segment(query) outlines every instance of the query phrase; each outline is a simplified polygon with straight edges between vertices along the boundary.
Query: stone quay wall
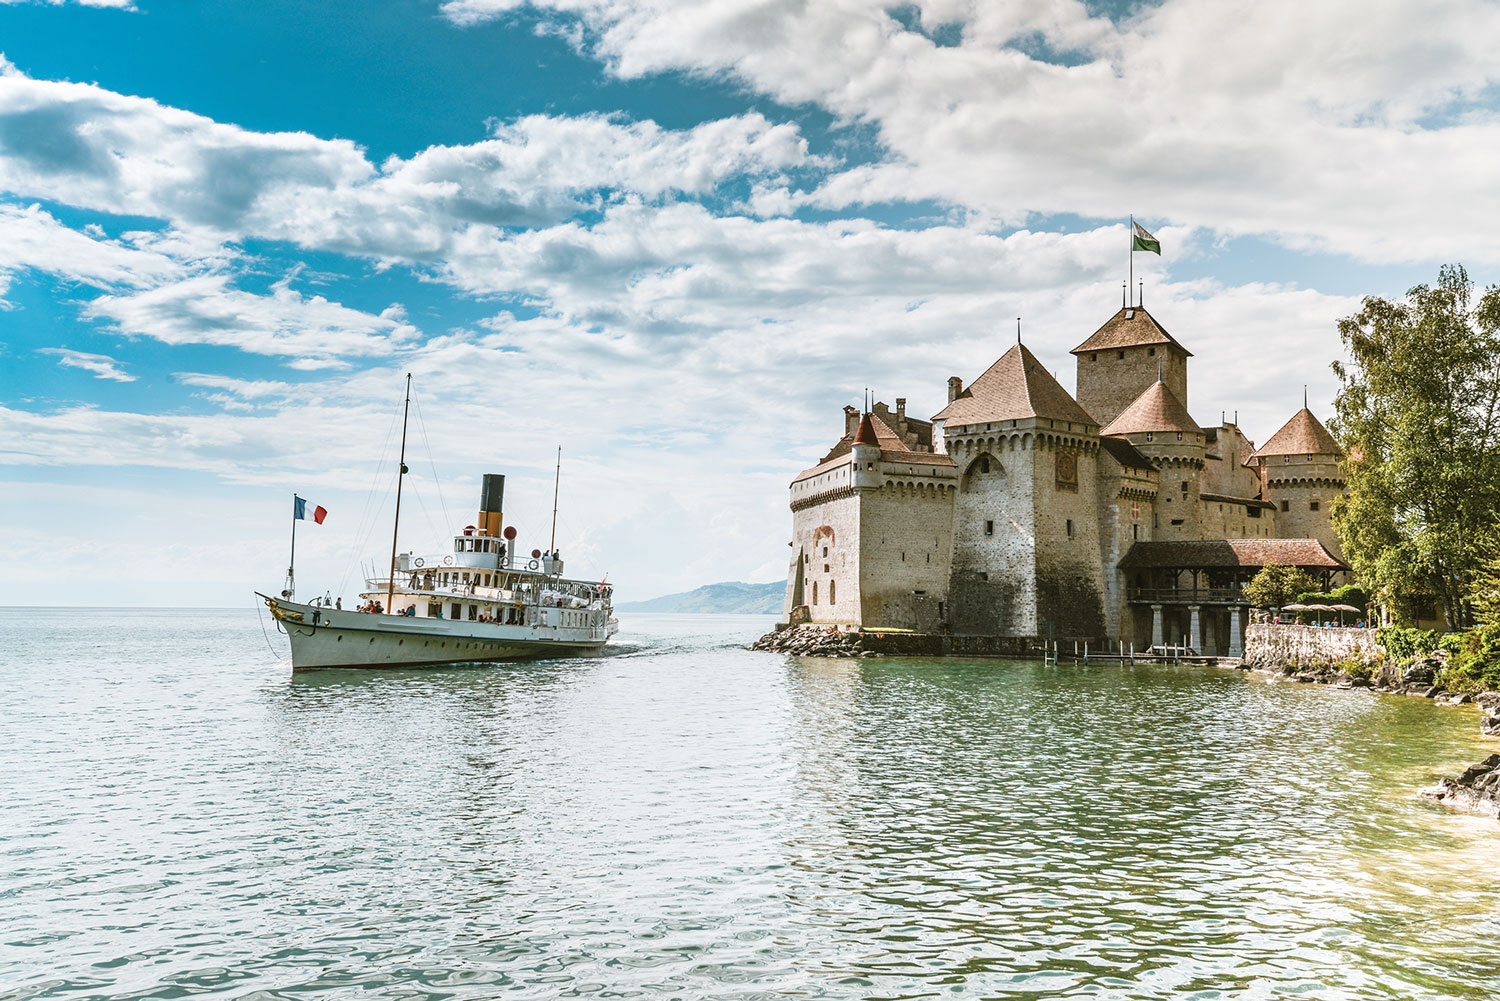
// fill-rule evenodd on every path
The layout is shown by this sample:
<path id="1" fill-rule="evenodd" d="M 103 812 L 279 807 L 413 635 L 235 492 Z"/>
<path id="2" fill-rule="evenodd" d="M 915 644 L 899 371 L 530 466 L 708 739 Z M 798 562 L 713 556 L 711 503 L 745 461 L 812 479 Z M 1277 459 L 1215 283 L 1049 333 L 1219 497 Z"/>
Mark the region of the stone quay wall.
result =
<path id="1" fill-rule="evenodd" d="M 1243 662 L 1245 666 L 1260 669 L 1277 669 L 1294 666 L 1302 667 L 1333 666 L 1351 660 L 1362 664 L 1377 665 L 1385 659 L 1386 653 L 1377 638 L 1377 629 L 1325 628 L 1311 626 L 1256 623 L 1247 626 Z"/>

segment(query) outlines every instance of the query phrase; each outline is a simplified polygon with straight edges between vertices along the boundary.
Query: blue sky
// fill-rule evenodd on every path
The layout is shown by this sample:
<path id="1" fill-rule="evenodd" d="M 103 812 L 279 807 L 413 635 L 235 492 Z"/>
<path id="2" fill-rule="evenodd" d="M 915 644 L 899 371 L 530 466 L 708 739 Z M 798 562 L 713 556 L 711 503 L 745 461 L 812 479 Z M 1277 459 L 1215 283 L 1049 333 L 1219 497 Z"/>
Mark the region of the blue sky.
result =
<path id="1" fill-rule="evenodd" d="M 1173 0 L 1146 5 L 938 0 L 915 4 L 652 0 L 130 3 L 0 3 L 0 517 L 28 578 L 0 582 L 0 603 L 246 604 L 249 589 L 279 586 L 293 490 L 334 512 L 298 540 L 302 586 L 354 593 L 361 559 L 378 560 L 388 542 L 391 430 L 405 372 L 413 372 L 422 413 L 401 547 L 431 550 L 470 518 L 482 472 L 508 474 L 507 516 L 532 543 L 546 541 L 553 449 L 565 449 L 559 543 L 578 571 L 609 575 L 630 598 L 725 579 L 775 579 L 785 568 L 786 483 L 838 437 L 841 407 L 870 387 L 924 415 L 939 408 L 947 375 L 971 378 L 1003 351 L 1021 314 L 1030 347 L 1072 387 L 1071 349 L 1118 306 L 1130 212 L 1161 236 L 1165 254 L 1136 260 L 1148 308 L 1194 352 L 1189 404 L 1201 423 L 1236 410 L 1249 434 L 1264 441 L 1300 404 L 1303 383 L 1325 417 L 1335 390 L 1336 324 L 1366 294 L 1396 295 L 1455 260 L 1488 283 L 1500 262 L 1498 5 L 1480 0 L 1411 5 Z"/>

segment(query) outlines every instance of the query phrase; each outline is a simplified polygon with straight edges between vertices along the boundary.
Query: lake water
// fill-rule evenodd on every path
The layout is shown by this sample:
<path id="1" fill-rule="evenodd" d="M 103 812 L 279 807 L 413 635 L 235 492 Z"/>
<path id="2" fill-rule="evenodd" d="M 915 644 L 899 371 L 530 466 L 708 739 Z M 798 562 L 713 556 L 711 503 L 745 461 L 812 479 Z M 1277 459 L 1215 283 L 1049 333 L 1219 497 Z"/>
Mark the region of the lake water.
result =
<path id="1" fill-rule="evenodd" d="M 802 660 L 741 649 L 770 621 L 754 617 L 628 616 L 610 655 L 575 661 L 418 671 L 292 675 L 272 654 L 255 611 L 0 611 L 0 998 L 726 998 L 1493 998 L 1500 994 L 1500 825 L 1417 801 L 1415 790 L 1488 754 L 1471 708 L 1253 679 L 1218 669 L 918 659 Z"/>

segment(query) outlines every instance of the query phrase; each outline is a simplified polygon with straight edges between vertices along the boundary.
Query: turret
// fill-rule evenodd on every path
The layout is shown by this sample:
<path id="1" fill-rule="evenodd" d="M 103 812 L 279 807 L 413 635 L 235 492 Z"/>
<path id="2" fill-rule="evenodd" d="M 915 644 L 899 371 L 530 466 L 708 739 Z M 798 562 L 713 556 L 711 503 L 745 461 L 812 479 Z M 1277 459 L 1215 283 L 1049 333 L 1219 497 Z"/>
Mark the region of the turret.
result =
<path id="1" fill-rule="evenodd" d="M 1316 538 L 1336 556 L 1340 555 L 1339 541 L 1330 518 L 1332 502 L 1343 493 L 1346 485 L 1340 465 L 1344 453 L 1331 435 L 1305 405 L 1252 456 L 1264 477 L 1267 499 L 1277 505 L 1277 534 L 1284 538 Z"/>
<path id="2" fill-rule="evenodd" d="M 1193 419 L 1181 401 L 1162 379 L 1154 382 L 1108 425 L 1101 429 L 1100 435 L 1123 438 L 1151 460 L 1158 472 L 1158 494 L 1154 513 L 1157 521 L 1152 537 L 1165 540 L 1197 538 L 1200 494 L 1205 451 L 1205 432 Z"/>
<path id="3" fill-rule="evenodd" d="M 878 467 L 880 460 L 880 446 L 870 415 L 867 413 L 862 416 L 852 444 L 853 484 L 855 488 L 871 488 L 878 489 L 882 484 L 882 474 Z"/>

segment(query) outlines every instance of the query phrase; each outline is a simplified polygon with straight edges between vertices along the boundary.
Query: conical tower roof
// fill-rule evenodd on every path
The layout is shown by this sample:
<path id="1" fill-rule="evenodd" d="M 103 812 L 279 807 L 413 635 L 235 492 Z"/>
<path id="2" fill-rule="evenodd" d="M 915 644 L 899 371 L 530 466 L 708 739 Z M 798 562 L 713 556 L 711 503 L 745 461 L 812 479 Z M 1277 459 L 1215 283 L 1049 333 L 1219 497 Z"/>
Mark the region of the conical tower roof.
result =
<path id="1" fill-rule="evenodd" d="M 1035 356 L 1024 345 L 1017 343 L 932 419 L 946 421 L 952 424 L 970 424 L 993 421 L 1028 418 L 1047 418 L 1091 425 L 1097 423 L 1052 376 Z"/>
<path id="2" fill-rule="evenodd" d="M 1297 455 L 1308 454 L 1342 456 L 1342 450 L 1325 427 L 1308 408 L 1304 407 L 1267 441 L 1251 458 L 1259 458 L 1293 454 Z"/>
<path id="3" fill-rule="evenodd" d="M 1190 415 L 1185 406 L 1159 378 L 1108 425 L 1100 431 L 1100 435 L 1121 435 L 1144 432 L 1160 432 L 1177 431 L 1201 434 L 1202 430 Z"/>
<path id="4" fill-rule="evenodd" d="M 855 444 L 870 445 L 879 445 L 879 440 L 875 431 L 871 414 L 867 412 L 863 415 L 853 440 Z"/>

